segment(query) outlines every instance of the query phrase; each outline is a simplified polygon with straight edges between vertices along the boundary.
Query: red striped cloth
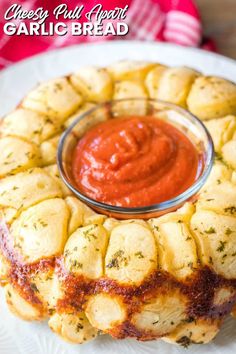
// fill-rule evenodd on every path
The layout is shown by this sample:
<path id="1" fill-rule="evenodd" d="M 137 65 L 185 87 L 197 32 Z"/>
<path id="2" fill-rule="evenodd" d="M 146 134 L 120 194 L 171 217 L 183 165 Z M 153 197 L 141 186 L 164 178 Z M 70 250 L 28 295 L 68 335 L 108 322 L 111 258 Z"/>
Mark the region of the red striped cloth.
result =
<path id="1" fill-rule="evenodd" d="M 10 0 L 1 0 L 0 15 L 0 68 L 7 67 L 13 63 L 30 56 L 44 51 L 84 42 L 94 42 L 115 39 L 126 39 L 171 42 L 186 46 L 200 46 L 202 42 L 202 28 L 199 14 L 197 9 L 192 0 L 86 0 L 82 1 L 72 0 L 62 1 L 67 4 L 69 9 L 73 9 L 77 6 L 84 5 L 85 8 L 80 22 L 87 21 L 84 15 L 87 12 L 96 4 L 102 4 L 104 9 L 110 10 L 115 8 L 116 6 L 121 7 L 129 6 L 126 19 L 129 26 L 129 33 L 124 37 L 119 38 L 114 36 L 103 37 L 89 36 L 70 36 L 69 34 L 65 36 L 27 36 L 23 35 L 19 36 L 8 36 L 3 33 L 4 18 L 4 14 L 8 7 L 14 3 Z M 47 8 L 51 14 L 53 9 L 61 3 L 56 0 L 23 0 L 17 1 L 25 10 L 35 9 L 42 6 L 46 10 Z M 46 21 L 55 21 L 52 15 Z M 67 25 L 70 26 L 70 20 L 67 20 Z M 206 49 L 214 49 L 212 45 Z M 16 24 L 21 20 L 14 20 Z"/>

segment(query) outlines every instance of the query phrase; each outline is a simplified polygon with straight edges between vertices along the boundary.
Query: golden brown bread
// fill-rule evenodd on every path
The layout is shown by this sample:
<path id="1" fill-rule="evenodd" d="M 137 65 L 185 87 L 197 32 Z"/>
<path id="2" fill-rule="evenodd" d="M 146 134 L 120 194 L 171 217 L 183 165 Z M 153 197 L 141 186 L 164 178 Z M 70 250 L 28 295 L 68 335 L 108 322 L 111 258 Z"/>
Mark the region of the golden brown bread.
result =
<path id="1" fill-rule="evenodd" d="M 186 107 L 186 101 L 189 92 L 194 81 L 200 74 L 194 70 L 186 67 L 176 67 L 174 68 L 169 68 L 164 71 L 159 80 L 157 96 L 155 98 L 170 102 L 181 106 Z"/>
<path id="2" fill-rule="evenodd" d="M 48 316 L 50 328 L 68 342 L 81 343 L 95 338 L 99 330 L 118 338 L 132 337 L 142 340 L 159 338 L 186 346 L 191 343 L 207 343 L 216 335 L 225 316 L 231 312 L 236 301 L 236 171 L 236 106 L 235 85 L 223 79 L 203 77 L 190 68 L 168 68 L 160 64 L 149 63 L 121 62 L 110 66 L 106 69 L 91 68 L 81 69 L 69 78 L 60 78 L 41 85 L 26 96 L 20 107 L 5 118 L 0 128 L 0 145 L 4 151 L 0 163 L 0 280 L 5 289 L 7 303 L 11 311 L 25 320 L 41 320 Z M 150 220 L 131 220 L 121 221 L 97 214 L 73 196 L 60 179 L 55 161 L 56 146 L 60 133 L 82 113 L 93 107 L 95 103 L 112 98 L 128 98 L 133 96 L 160 98 L 188 107 L 193 113 L 206 120 L 206 124 L 214 140 L 217 156 L 212 172 L 195 203 L 189 202 L 175 212 Z M 81 135 L 84 128 L 81 124 Z M 144 105 L 139 108 L 146 110 Z"/>
<path id="3" fill-rule="evenodd" d="M 236 114 L 236 85 L 222 78 L 209 76 L 201 76 L 196 79 L 191 88 L 187 100 L 187 105 L 190 111 L 197 116 L 202 119 L 208 119 L 219 118 L 228 115 L 232 114 Z"/>
<path id="4" fill-rule="evenodd" d="M 105 68 L 85 67 L 78 70 L 75 74 L 71 75 L 70 80 L 71 83 L 78 92 L 83 96 L 86 101 L 96 102 L 97 103 L 107 101 L 112 98 L 113 86 L 113 82 L 111 77 Z"/>
<path id="5" fill-rule="evenodd" d="M 66 78 L 61 78 L 55 79 L 47 83 L 43 83 L 29 93 L 24 99 L 22 103 L 22 107 L 26 109 L 32 110 L 38 113 L 43 114 L 51 118 L 58 123 L 63 123 L 69 116 L 75 112 L 77 108 L 81 105 L 83 100 L 81 94 L 77 93 L 73 87 L 70 84 L 69 80 Z"/>

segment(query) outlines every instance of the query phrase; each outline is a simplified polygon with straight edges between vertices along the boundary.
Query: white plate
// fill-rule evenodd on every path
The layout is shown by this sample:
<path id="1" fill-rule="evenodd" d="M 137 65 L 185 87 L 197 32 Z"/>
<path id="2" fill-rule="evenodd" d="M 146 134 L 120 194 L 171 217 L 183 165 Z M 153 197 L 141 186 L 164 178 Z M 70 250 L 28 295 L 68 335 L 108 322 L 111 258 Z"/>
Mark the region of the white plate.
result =
<path id="1" fill-rule="evenodd" d="M 236 62 L 222 56 L 191 48 L 185 48 L 168 44 L 141 42 L 117 41 L 103 44 L 89 45 L 79 45 L 43 54 L 21 62 L 0 73 L 0 115 L 2 116 L 15 107 L 23 97 L 25 93 L 39 82 L 54 77 L 67 74 L 82 66 L 90 64 L 105 65 L 118 60 L 124 59 L 147 60 L 159 62 L 174 66 L 185 65 L 195 68 L 206 74 L 218 75 L 236 81 Z M 161 353 L 170 354 L 184 353 L 193 354 L 197 353 L 202 354 L 229 354 L 236 353 L 236 321 L 230 318 L 227 319 L 219 334 L 212 343 L 204 346 L 191 346 L 187 351 L 179 347 L 167 344 L 161 341 L 155 341 L 143 343 L 132 340 L 113 340 L 107 336 L 102 336 L 94 341 L 80 346 L 65 343 L 50 331 L 46 324 L 22 322 L 8 312 L 1 289 L 0 294 L 0 354 L 7 354 L 124 354 L 140 354 L 144 353 L 151 354 Z"/>

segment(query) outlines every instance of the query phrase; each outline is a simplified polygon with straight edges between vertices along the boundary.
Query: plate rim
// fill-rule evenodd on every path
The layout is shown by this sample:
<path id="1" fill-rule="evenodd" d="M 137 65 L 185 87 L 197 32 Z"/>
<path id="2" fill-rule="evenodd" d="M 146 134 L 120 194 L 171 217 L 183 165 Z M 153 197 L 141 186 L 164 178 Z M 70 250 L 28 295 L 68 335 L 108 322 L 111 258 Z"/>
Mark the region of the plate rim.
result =
<path id="1" fill-rule="evenodd" d="M 213 58 L 226 62 L 231 65 L 235 66 L 236 70 L 236 60 L 232 58 L 223 55 L 219 53 L 208 51 L 200 48 L 194 47 L 188 47 L 172 43 L 166 42 L 150 41 L 128 40 L 115 40 L 113 41 L 107 41 L 95 43 L 87 43 L 75 44 L 68 46 L 60 48 L 53 49 L 48 51 L 36 54 L 27 58 L 21 60 L 0 71 L 0 77 L 6 75 L 10 72 L 15 70 L 32 62 L 37 61 L 44 57 L 51 56 L 55 55 L 55 53 L 61 53 L 72 50 L 77 49 L 82 49 L 87 47 L 90 48 L 107 46 L 110 47 L 117 46 L 138 45 L 158 47 L 173 48 L 174 50 L 192 53 L 198 53 L 198 54 L 206 57 Z"/>

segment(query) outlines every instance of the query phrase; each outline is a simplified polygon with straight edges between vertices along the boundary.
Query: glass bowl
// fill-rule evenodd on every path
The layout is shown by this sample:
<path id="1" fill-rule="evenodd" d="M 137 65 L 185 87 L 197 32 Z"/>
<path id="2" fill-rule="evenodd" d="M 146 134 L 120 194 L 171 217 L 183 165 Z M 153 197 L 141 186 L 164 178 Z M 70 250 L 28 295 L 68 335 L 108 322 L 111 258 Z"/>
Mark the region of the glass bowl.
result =
<path id="1" fill-rule="evenodd" d="M 131 98 L 106 102 L 98 105 L 78 117 L 62 135 L 59 143 L 57 157 L 57 162 L 60 174 L 62 179 L 69 189 L 83 202 L 96 211 L 103 214 L 120 219 L 139 218 L 145 219 L 158 216 L 175 210 L 183 205 L 186 201 L 196 199 L 198 191 L 202 188 L 208 177 L 213 164 L 214 154 L 214 149 L 212 140 L 210 135 L 203 123 L 197 118 L 186 110 L 173 104 L 158 100 L 137 98 Z M 203 161 L 203 168 L 198 171 L 198 175 L 195 182 L 186 190 L 176 197 L 160 203 L 143 207 L 123 207 L 106 204 L 92 199 L 79 191 L 74 180 L 72 173 L 72 165 L 73 151 L 79 139 L 92 127 L 99 123 L 109 119 L 113 119 L 124 116 L 135 116 L 152 116 L 165 121 L 171 124 L 177 128 L 189 138 L 201 156 Z"/>

